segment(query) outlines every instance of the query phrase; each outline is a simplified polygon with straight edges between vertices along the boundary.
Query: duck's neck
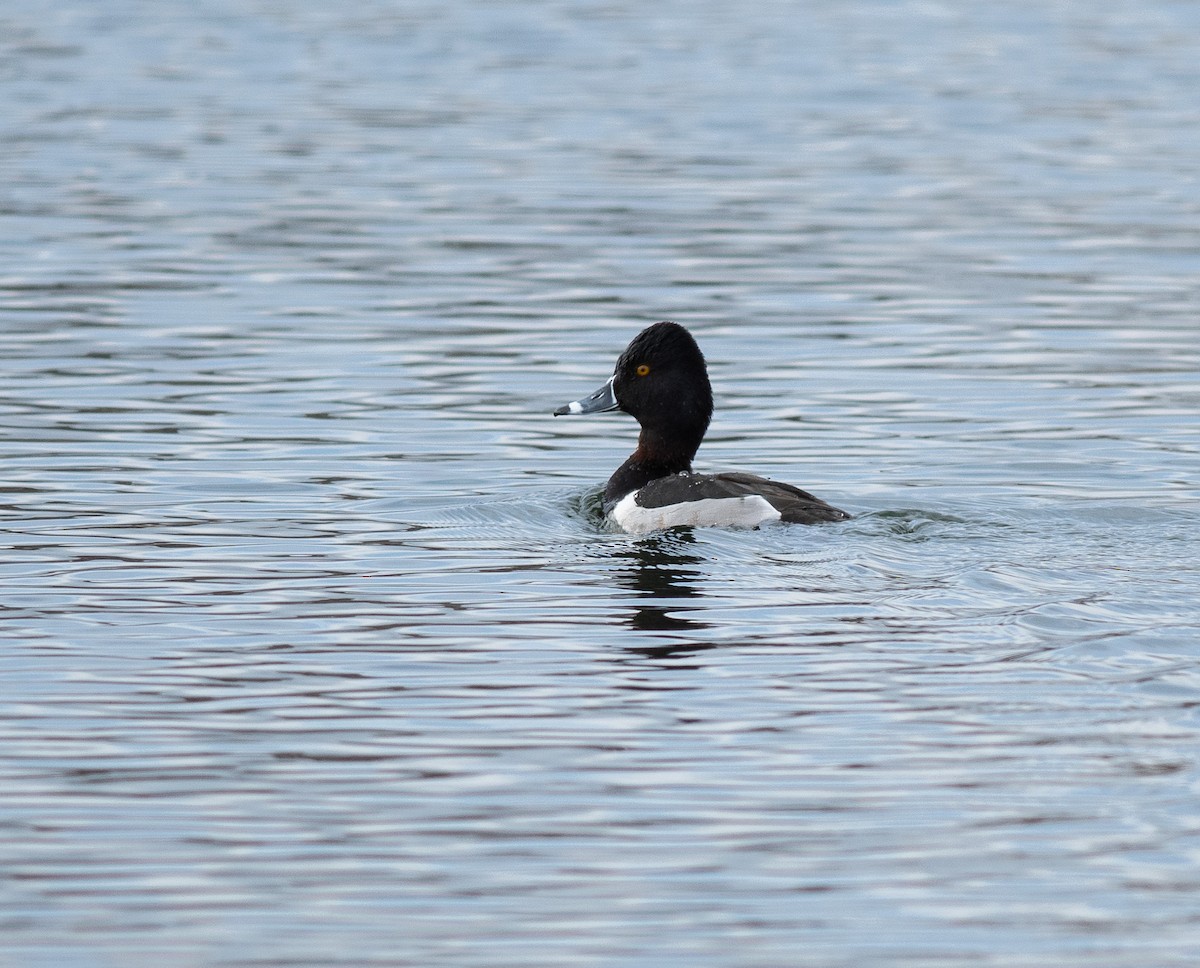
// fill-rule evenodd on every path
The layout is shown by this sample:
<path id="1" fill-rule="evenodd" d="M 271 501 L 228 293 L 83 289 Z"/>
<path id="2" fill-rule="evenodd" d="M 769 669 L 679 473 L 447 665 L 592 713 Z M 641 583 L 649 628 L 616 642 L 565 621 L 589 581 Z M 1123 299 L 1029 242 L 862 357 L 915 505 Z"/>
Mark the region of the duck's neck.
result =
<path id="1" fill-rule="evenodd" d="M 678 473 L 691 471 L 693 458 L 703 437 L 703 428 L 696 434 L 680 435 L 677 430 L 669 436 L 649 428 L 642 427 L 637 449 L 617 470 L 608 481 L 604 494 L 604 504 L 607 509 L 626 495 L 640 488 L 651 481 Z"/>

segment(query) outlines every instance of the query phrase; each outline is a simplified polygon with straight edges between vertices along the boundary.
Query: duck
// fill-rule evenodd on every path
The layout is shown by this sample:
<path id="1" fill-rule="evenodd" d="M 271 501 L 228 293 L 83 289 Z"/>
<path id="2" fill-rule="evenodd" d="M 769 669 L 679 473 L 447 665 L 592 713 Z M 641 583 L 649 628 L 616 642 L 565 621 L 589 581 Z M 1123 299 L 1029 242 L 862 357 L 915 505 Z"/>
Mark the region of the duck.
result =
<path id="1" fill-rule="evenodd" d="M 692 462 L 708 429 L 715 405 L 705 359 L 694 337 L 684 326 L 672 321 L 660 321 L 642 330 L 619 356 L 612 376 L 594 393 L 555 409 L 553 416 L 596 414 L 620 410 L 634 417 L 641 428 L 636 449 L 613 474 L 603 490 L 603 509 L 607 520 L 619 530 L 637 535 L 678 526 L 754 528 L 777 522 L 808 525 L 849 520 L 851 515 L 792 485 L 744 472 L 701 474 L 693 472 Z"/>

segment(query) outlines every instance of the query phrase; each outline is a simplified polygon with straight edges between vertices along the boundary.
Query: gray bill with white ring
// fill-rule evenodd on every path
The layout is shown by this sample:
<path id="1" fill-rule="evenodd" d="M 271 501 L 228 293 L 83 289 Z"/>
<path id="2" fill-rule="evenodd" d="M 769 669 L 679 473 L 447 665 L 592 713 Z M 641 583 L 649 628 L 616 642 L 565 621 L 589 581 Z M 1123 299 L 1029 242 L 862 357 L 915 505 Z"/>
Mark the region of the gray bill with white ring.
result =
<path id="1" fill-rule="evenodd" d="M 573 414 L 587 414 L 612 411 L 620 408 L 613 389 L 614 376 L 588 397 L 568 403 L 554 411 L 554 416 Z"/>

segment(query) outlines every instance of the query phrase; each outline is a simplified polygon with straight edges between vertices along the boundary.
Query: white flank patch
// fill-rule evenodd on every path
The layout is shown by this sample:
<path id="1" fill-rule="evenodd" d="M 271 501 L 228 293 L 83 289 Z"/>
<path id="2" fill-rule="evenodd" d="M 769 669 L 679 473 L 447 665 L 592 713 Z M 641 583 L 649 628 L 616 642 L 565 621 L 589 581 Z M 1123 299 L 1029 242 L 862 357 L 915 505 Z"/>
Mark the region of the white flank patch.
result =
<path id="1" fill-rule="evenodd" d="M 638 534 L 676 526 L 755 527 L 765 523 L 780 521 L 780 513 L 761 496 L 754 495 L 726 498 L 711 498 L 652 508 L 641 507 L 635 502 L 635 492 L 626 496 L 614 506 L 610 516 L 623 531 Z"/>

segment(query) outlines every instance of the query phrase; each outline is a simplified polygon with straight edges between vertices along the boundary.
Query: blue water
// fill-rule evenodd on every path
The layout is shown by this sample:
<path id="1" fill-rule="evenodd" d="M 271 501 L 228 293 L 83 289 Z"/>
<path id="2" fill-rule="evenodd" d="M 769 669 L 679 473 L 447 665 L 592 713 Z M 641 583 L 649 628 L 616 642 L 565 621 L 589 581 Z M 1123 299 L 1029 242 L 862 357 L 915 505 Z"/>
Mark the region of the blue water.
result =
<path id="1" fill-rule="evenodd" d="M 1191 966 L 1200 958 L 1200 578 L 1198 537 L 1200 8 L 1181 2 L 756 4 L 579 2 L 81 3 L 0 6 L 0 964 L 14 968 L 352 966 L 764 968 L 963 965 L 1101 968 Z M 697 467 L 749 469 L 800 485 L 856 515 L 844 525 L 622 536 L 596 520 L 596 492 L 632 447 L 636 426 L 624 415 L 553 419 L 550 411 L 598 385 L 636 331 L 661 317 L 687 324 L 709 358 L 719 409 Z"/>

